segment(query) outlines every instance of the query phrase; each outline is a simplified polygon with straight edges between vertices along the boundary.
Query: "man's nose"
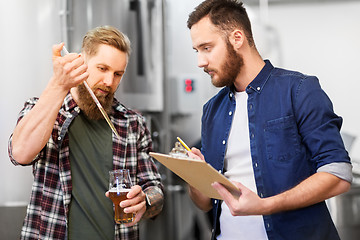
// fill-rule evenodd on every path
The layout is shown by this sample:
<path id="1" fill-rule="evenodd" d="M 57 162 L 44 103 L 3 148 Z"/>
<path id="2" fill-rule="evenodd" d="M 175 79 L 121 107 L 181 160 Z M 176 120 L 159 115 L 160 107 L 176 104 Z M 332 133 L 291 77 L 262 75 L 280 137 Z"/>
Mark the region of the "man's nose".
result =
<path id="1" fill-rule="evenodd" d="M 106 87 L 107 86 L 112 86 L 114 79 L 114 74 L 110 73 L 112 74 L 108 73 L 110 74 L 107 74 L 103 80 L 103 81 Z"/>
<path id="2" fill-rule="evenodd" d="M 201 68 L 206 67 L 208 65 L 208 61 L 207 60 L 202 54 L 198 54 L 198 67 Z"/>

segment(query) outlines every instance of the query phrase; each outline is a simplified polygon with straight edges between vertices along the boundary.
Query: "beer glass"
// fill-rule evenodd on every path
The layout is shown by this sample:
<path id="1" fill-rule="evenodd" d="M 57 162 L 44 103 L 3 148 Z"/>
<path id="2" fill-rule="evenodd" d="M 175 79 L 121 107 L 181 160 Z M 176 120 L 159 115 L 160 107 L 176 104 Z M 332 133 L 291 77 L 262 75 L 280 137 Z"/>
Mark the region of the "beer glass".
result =
<path id="1" fill-rule="evenodd" d="M 117 224 L 128 223 L 133 221 L 134 215 L 133 213 L 124 213 L 124 209 L 119 206 L 120 202 L 127 199 L 127 195 L 132 185 L 130 177 L 129 170 L 127 169 L 121 169 L 117 170 L 109 171 L 109 197 L 112 201 L 115 207 L 115 210 L 114 219 Z"/>

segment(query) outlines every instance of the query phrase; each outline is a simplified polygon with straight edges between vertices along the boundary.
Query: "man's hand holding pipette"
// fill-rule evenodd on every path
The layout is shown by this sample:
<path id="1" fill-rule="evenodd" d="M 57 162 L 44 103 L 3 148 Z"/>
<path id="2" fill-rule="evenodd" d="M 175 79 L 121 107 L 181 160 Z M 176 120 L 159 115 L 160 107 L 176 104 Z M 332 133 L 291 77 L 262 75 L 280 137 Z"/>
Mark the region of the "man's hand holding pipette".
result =
<path id="1" fill-rule="evenodd" d="M 62 48 L 63 50 L 64 43 L 59 43 L 61 44 L 54 45 L 52 49 L 53 69 L 53 75 L 51 80 L 51 84 L 53 84 L 63 90 L 67 93 L 71 88 L 75 87 L 80 84 L 88 78 L 89 74 L 87 71 L 87 66 L 84 61 L 84 58 L 80 54 L 74 53 L 70 53 L 63 56 L 61 54 Z"/>
<path id="2" fill-rule="evenodd" d="M 13 147 L 12 152 L 13 157 L 21 164 L 30 164 L 48 141 L 51 135 L 56 118 L 60 108 L 64 100 L 70 89 L 78 85 L 88 78 L 87 67 L 84 63 L 84 59 L 78 54 L 72 53 L 62 57 L 61 53 L 64 43 L 53 45 L 52 51 L 53 69 L 53 74 L 47 86 L 41 95 L 35 106 L 22 118 L 15 128 L 12 139 L 12 143 Z"/>

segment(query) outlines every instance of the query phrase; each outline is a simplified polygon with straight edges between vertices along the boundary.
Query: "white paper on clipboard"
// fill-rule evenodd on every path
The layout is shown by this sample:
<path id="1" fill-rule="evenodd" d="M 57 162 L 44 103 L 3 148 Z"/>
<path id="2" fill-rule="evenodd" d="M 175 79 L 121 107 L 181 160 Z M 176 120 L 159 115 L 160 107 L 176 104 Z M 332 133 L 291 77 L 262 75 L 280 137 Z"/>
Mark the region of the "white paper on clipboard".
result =
<path id="1" fill-rule="evenodd" d="M 209 164 L 201 160 L 187 158 L 175 157 L 165 154 L 150 152 L 150 155 L 161 163 L 189 184 L 197 189 L 205 195 L 211 198 L 218 199 L 222 199 L 218 193 L 211 185 L 212 183 L 217 182 L 221 183 L 225 187 L 235 196 L 239 196 L 240 194 L 238 189 L 231 181 L 221 174 Z"/>

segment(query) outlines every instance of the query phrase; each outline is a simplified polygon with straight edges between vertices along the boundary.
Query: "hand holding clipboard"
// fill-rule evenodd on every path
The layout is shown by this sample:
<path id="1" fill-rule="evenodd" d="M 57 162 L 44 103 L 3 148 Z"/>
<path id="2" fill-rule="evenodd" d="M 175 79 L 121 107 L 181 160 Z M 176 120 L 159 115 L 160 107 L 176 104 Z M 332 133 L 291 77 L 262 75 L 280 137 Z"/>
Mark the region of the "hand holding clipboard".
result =
<path id="1" fill-rule="evenodd" d="M 149 154 L 189 184 L 197 189 L 205 195 L 211 198 L 218 199 L 222 199 L 218 192 L 211 186 L 215 181 L 221 184 L 231 192 L 235 196 L 239 196 L 240 194 L 239 190 L 231 181 L 221 174 L 209 164 L 202 160 L 182 157 L 174 157 L 170 155 L 166 154 L 156 153 L 152 152 Z"/>

